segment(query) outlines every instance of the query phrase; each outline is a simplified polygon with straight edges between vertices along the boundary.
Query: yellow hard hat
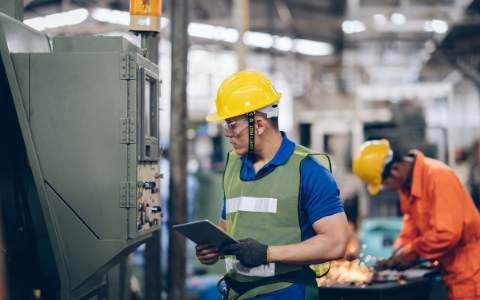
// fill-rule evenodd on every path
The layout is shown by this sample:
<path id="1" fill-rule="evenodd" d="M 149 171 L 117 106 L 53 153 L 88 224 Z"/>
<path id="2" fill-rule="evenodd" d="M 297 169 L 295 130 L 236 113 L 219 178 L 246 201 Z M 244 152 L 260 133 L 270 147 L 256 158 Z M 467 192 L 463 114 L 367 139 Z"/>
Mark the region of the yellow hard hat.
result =
<path id="1" fill-rule="evenodd" d="M 216 104 L 217 112 L 211 114 L 207 116 L 206 120 L 210 122 L 218 121 L 248 113 L 259 109 L 269 105 L 279 100 L 282 95 L 278 93 L 268 78 L 264 75 L 255 71 L 242 71 L 234 74 L 225 79 L 219 88 L 217 94 Z"/>
<path id="2" fill-rule="evenodd" d="M 380 140 L 373 140 L 363 143 L 356 152 L 353 158 L 352 168 L 359 178 L 367 184 L 370 194 L 374 195 L 379 192 L 382 181 L 382 175 L 385 158 L 389 155 L 390 147 L 389 142 L 385 139 Z"/>

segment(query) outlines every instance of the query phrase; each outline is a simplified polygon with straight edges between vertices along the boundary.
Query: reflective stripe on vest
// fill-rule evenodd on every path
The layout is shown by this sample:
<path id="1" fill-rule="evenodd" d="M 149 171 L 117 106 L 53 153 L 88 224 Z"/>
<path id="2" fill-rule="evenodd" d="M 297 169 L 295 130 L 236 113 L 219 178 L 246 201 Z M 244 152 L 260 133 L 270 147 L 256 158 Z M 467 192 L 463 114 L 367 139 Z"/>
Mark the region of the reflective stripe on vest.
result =
<path id="1" fill-rule="evenodd" d="M 226 213 L 233 213 L 239 211 L 258 212 L 273 213 L 277 213 L 277 199 L 273 198 L 267 198 L 245 197 L 236 197 L 238 198 L 233 198 L 226 200 Z"/>

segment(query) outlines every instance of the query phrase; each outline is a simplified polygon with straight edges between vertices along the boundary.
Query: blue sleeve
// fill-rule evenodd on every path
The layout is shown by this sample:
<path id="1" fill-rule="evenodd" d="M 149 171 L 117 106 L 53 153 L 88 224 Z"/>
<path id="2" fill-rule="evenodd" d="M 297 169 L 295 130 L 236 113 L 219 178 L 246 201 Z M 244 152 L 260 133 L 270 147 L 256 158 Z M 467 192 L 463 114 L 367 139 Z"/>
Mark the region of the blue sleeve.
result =
<path id="1" fill-rule="evenodd" d="M 226 202 L 225 195 L 223 198 L 223 206 L 221 214 L 221 218 L 225 220 L 226 220 L 226 209 L 225 211 Z"/>
<path id="2" fill-rule="evenodd" d="M 340 197 L 340 192 L 333 176 L 330 171 L 326 168 L 314 157 L 311 156 L 302 163 L 302 191 L 301 204 L 308 217 L 310 225 L 322 218 L 328 216 L 333 215 L 337 213 L 344 212 Z"/>

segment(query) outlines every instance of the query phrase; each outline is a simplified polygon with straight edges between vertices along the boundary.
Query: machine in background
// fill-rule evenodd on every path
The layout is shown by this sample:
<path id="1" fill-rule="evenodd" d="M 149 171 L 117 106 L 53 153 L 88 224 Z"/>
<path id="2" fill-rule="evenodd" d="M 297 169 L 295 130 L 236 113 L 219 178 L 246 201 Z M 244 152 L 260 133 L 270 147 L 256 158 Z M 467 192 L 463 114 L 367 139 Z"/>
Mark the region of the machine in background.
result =
<path id="1" fill-rule="evenodd" d="M 52 37 L 28 27 L 18 20 L 0 12 L 0 125 L 5 131 L 0 147 L 0 194 L 5 242 L 0 255 L 6 261 L 10 299 L 31 299 L 32 289 L 41 290 L 41 299 L 129 299 L 129 281 L 125 258 L 160 228 L 161 205 L 159 189 L 159 161 L 160 157 L 158 124 L 159 70 L 157 65 L 144 58 L 144 51 L 121 37 Z"/>

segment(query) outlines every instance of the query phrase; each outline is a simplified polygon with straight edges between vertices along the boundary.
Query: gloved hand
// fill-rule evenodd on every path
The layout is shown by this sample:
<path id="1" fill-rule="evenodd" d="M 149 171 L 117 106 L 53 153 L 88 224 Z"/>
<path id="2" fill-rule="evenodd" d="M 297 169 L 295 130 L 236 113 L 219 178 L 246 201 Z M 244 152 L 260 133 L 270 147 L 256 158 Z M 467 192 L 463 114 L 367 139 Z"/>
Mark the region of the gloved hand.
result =
<path id="1" fill-rule="evenodd" d="M 226 245 L 221 248 L 221 252 L 226 255 L 235 255 L 236 257 L 244 267 L 251 268 L 257 267 L 263 264 L 267 264 L 267 253 L 268 245 L 261 244 L 261 243 L 251 238 L 243 239 L 238 241 L 241 243 L 236 244 L 232 244 Z"/>
<path id="2" fill-rule="evenodd" d="M 395 269 L 399 271 L 402 271 L 412 266 L 414 262 L 407 260 L 403 254 L 403 247 L 397 247 L 399 248 L 395 248 L 390 257 L 387 264 L 388 268 L 393 269 Z"/>

